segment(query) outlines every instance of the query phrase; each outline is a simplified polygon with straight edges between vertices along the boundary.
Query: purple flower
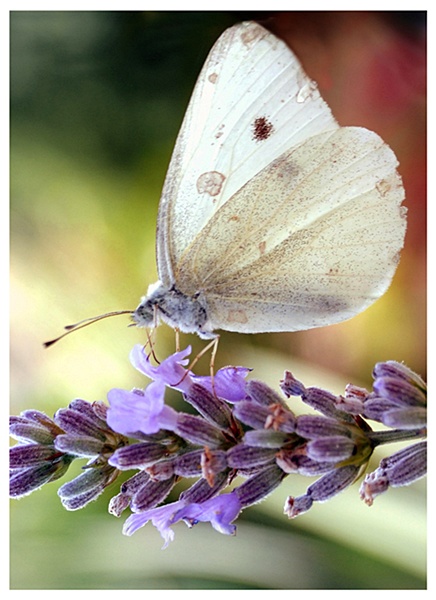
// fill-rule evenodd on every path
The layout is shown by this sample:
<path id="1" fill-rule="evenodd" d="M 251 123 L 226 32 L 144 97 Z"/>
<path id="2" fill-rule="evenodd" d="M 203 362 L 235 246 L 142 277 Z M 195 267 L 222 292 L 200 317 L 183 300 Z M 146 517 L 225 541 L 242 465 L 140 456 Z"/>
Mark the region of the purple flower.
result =
<path id="1" fill-rule="evenodd" d="M 142 345 L 137 344 L 130 353 L 130 360 L 133 366 L 148 377 L 153 380 L 182 391 L 186 391 L 190 388 L 192 373 L 181 366 L 189 363 L 187 357 L 191 352 L 191 347 L 189 346 L 185 349 L 171 355 L 156 366 L 152 365 Z"/>
<path id="2" fill-rule="evenodd" d="M 216 396 L 224 398 L 231 403 L 236 402 L 246 397 L 245 387 L 246 383 L 245 379 L 250 369 L 243 367 L 228 366 L 221 369 L 214 375 L 213 379 L 209 376 L 197 376 L 182 366 L 188 363 L 187 357 L 191 352 L 190 346 L 168 357 L 157 366 L 153 366 L 141 345 L 136 345 L 130 355 L 131 362 L 139 371 L 155 381 L 159 381 L 186 394 L 194 383 L 200 384 Z"/>
<path id="3" fill-rule="evenodd" d="M 151 509 L 143 512 L 131 515 L 124 524 L 123 533 L 129 536 L 145 525 L 151 520 L 153 524 L 158 530 L 165 542 L 163 548 L 167 547 L 170 541 L 174 540 L 174 532 L 170 526 L 179 520 L 176 516 L 180 510 L 184 505 L 184 501 L 179 501 L 156 508 Z"/>
<path id="4" fill-rule="evenodd" d="M 230 401 L 235 402 L 245 397 L 245 377 L 250 370 L 242 367 L 227 367 L 219 370 L 212 381 L 211 377 L 197 377 L 188 370 L 184 369 L 182 365 L 187 363 L 187 357 L 192 350 L 189 346 L 184 350 L 174 353 L 157 366 L 153 366 L 141 345 L 136 345 L 131 352 L 130 358 L 133 365 L 142 373 L 154 380 L 143 390 L 136 390 L 128 391 L 120 389 L 113 389 L 108 394 L 108 399 L 110 406 L 107 416 L 107 421 L 111 428 L 125 435 L 132 435 L 139 432 L 146 434 L 152 434 L 164 430 L 177 431 L 177 413 L 172 409 L 164 404 L 165 387 L 169 386 L 184 392 L 192 399 L 198 397 L 199 384 L 210 393 L 215 404 L 215 416 L 220 422 L 224 419 L 227 426 L 231 425 L 230 414 L 230 409 L 226 412 L 223 407 L 218 406 L 219 401 L 214 394 L 221 395 Z M 197 394 L 191 395 L 192 390 L 197 390 Z"/>
<path id="5" fill-rule="evenodd" d="M 131 435 L 138 432 L 149 434 L 155 433 L 162 429 L 174 429 L 177 413 L 172 409 L 164 404 L 165 385 L 160 381 L 156 381 L 149 384 L 144 391 L 138 390 L 128 391 L 120 389 L 113 389 L 108 392 L 108 399 L 110 406 L 107 416 L 107 421 L 112 429 L 126 435 Z"/>
<path id="6" fill-rule="evenodd" d="M 212 498 L 202 503 L 186 503 L 182 500 L 156 508 L 132 515 L 125 522 L 123 530 L 124 535 L 131 535 L 150 521 L 157 528 L 165 542 L 163 548 L 167 547 L 170 541 L 174 540 L 174 532 L 170 527 L 183 519 L 190 527 L 199 522 L 210 522 L 213 528 L 219 532 L 228 535 L 234 535 L 237 527 L 231 523 L 238 517 L 242 507 L 238 496 L 233 492 Z"/>
<path id="7" fill-rule="evenodd" d="M 210 499 L 200 504 L 190 504 L 179 510 L 175 517 L 179 520 L 182 519 L 191 525 L 195 525 L 198 521 L 205 522 L 210 522 L 213 528 L 220 533 L 228 535 L 234 535 L 236 530 L 236 526 L 232 524 L 239 514 L 242 508 L 242 504 L 235 492 L 221 495 Z"/>
<path id="8" fill-rule="evenodd" d="M 246 398 L 246 377 L 251 369 L 239 366 L 230 366 L 219 369 L 213 378 L 213 384 L 210 376 L 192 376 L 193 381 L 202 385 L 212 393 L 226 400 L 231 403 L 235 403 Z"/>

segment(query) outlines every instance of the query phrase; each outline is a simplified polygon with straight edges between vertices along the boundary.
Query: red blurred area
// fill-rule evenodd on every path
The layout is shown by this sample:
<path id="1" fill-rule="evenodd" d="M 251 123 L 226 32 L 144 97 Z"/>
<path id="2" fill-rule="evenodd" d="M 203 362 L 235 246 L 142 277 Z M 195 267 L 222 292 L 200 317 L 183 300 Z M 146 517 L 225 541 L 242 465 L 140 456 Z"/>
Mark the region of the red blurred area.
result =
<path id="1" fill-rule="evenodd" d="M 332 347 L 330 328 L 293 334 L 293 344 L 297 339 L 298 351 L 303 357 L 337 369 L 338 361 L 345 372 L 358 372 L 358 361 L 362 361 L 362 347 L 367 362 L 390 359 L 402 360 L 425 377 L 426 367 L 426 79 L 426 38 L 425 13 L 417 12 L 303 11 L 275 13 L 264 21 L 265 26 L 287 42 L 299 58 L 309 76 L 318 82 L 320 91 L 341 125 L 363 126 L 375 131 L 391 146 L 398 158 L 406 194 L 405 204 L 408 208 L 408 227 L 405 245 L 394 281 L 385 298 L 375 305 L 379 315 L 378 326 L 374 331 L 364 317 L 357 317 L 351 331 L 336 325 L 334 351 L 330 351 Z M 384 335 L 395 341 L 393 355 L 389 345 L 383 342 Z M 355 342 L 355 354 L 349 341 Z"/>

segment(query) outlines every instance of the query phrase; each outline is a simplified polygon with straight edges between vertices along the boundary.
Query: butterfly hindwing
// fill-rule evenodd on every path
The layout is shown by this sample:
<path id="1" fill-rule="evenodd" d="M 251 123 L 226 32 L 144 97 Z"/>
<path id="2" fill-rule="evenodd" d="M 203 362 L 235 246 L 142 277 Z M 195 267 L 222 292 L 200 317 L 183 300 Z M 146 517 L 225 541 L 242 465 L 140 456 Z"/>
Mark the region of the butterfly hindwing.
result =
<path id="1" fill-rule="evenodd" d="M 404 194 L 400 178 L 396 172 L 396 156 L 377 134 L 362 128 L 341 128 L 311 138 L 282 155 L 253 178 L 215 213 L 185 253 L 176 273 L 177 282 L 189 294 L 202 289 L 208 301 L 209 316 L 214 328 L 246 332 L 267 331 L 289 331 L 330 324 L 353 316 L 368 306 L 387 289 L 396 267 L 405 232 L 405 210 L 401 206 Z"/>

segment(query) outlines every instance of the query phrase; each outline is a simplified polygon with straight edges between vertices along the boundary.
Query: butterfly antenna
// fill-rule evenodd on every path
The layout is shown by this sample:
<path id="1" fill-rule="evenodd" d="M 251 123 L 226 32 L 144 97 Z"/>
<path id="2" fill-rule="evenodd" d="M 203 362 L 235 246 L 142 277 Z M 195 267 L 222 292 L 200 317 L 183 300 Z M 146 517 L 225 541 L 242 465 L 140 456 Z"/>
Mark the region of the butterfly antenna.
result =
<path id="1" fill-rule="evenodd" d="M 123 310 L 119 311 L 114 311 L 110 312 L 94 317 L 88 318 L 71 325 L 68 325 L 64 327 L 67 331 L 56 338 L 46 342 L 43 344 L 46 348 L 52 345 L 69 334 L 74 332 L 91 324 L 108 317 L 125 314 L 131 314 L 135 311 L 129 310 Z"/>

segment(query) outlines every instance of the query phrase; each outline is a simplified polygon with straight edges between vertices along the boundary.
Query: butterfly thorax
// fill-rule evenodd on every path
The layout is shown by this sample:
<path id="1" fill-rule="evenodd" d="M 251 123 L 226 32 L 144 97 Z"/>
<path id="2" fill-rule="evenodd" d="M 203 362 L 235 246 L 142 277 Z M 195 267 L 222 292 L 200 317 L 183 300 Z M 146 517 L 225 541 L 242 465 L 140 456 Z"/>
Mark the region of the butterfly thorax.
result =
<path id="1" fill-rule="evenodd" d="M 203 338 L 211 338 L 215 336 L 207 326 L 208 318 L 208 313 L 205 300 L 200 291 L 191 297 L 178 290 L 174 285 L 170 287 L 164 286 L 160 281 L 149 287 L 147 296 L 143 297 L 139 305 L 133 313 L 132 317 L 138 326 L 149 327 L 156 326 L 160 318 L 172 327 L 186 333 L 196 333 Z"/>

